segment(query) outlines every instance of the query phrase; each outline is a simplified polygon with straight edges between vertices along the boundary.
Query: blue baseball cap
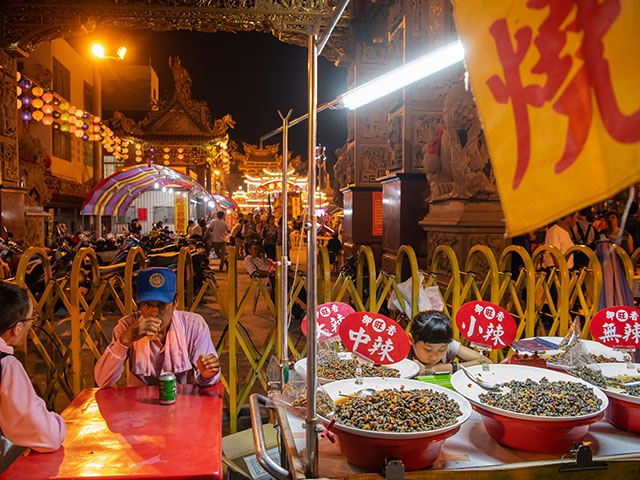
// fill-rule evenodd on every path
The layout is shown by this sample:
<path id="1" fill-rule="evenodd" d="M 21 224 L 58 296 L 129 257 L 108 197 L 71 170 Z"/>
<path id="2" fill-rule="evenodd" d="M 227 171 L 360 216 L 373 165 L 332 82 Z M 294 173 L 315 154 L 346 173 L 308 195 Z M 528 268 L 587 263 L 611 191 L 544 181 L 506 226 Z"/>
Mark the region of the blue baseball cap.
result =
<path id="1" fill-rule="evenodd" d="M 166 303 L 173 303 L 176 293 L 177 280 L 175 271 L 168 268 L 156 267 L 139 270 L 137 277 L 136 302 L 139 304 L 144 302 L 155 301 Z"/>

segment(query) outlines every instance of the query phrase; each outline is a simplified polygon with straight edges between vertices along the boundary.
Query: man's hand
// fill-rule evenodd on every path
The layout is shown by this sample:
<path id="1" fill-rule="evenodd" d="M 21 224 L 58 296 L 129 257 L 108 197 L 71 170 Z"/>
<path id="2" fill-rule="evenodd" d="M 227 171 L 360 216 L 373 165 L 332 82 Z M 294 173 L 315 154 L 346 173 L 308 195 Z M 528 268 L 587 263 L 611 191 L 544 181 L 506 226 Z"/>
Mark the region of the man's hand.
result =
<path id="1" fill-rule="evenodd" d="M 145 337 L 153 338 L 159 333 L 161 324 L 162 323 L 160 319 L 153 317 L 143 318 L 145 317 L 141 317 L 120 336 L 119 340 L 122 345 L 129 347 L 133 344 L 132 343 Z"/>
<path id="2" fill-rule="evenodd" d="M 220 370 L 220 366 L 219 359 L 212 353 L 200 355 L 197 361 L 197 367 L 203 378 L 209 379 L 217 375 Z"/>

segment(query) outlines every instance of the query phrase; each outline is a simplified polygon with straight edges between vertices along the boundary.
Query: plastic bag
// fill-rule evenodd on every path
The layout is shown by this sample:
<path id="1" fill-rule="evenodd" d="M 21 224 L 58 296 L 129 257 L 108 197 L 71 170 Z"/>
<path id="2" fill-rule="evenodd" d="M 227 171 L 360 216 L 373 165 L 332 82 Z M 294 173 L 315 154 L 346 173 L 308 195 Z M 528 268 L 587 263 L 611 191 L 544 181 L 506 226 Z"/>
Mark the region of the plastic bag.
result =
<path id="1" fill-rule="evenodd" d="M 553 366 L 560 367 L 567 370 L 583 367 L 590 364 L 595 363 L 595 356 L 589 352 L 581 340 L 581 323 L 579 317 L 575 317 L 573 322 L 567 333 L 559 345 L 560 353 L 552 354 L 545 354 L 541 355 L 546 359 L 548 365 Z"/>
<path id="2" fill-rule="evenodd" d="M 302 418 L 306 415 L 307 397 L 307 393 L 306 376 L 301 374 L 294 370 L 290 370 L 289 375 L 289 379 L 282 393 L 276 391 L 269 394 L 269 399 L 273 402 L 282 406 L 289 412 L 298 417 Z M 316 402 L 318 414 L 326 418 L 331 418 L 335 409 L 335 405 L 332 399 L 326 392 L 322 386 L 318 386 L 316 393 Z"/>
<path id="3" fill-rule="evenodd" d="M 421 312 L 431 310 L 443 311 L 444 305 L 439 293 L 437 286 L 425 287 L 423 285 L 424 276 L 420 271 L 418 274 L 419 289 L 418 304 L 418 311 Z M 390 310 L 398 310 L 403 312 L 408 318 L 412 318 L 412 307 L 411 303 L 412 291 L 412 278 L 398 284 L 398 288 L 404 301 L 404 309 L 394 289 L 389 297 L 387 305 Z"/>

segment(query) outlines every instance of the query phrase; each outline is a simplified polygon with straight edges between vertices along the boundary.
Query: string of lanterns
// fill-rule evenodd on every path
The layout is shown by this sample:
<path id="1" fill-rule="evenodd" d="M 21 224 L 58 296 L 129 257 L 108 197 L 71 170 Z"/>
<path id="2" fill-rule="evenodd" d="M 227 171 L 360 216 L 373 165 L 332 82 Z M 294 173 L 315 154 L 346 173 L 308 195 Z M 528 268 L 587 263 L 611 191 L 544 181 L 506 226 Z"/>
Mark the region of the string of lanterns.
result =
<path id="1" fill-rule="evenodd" d="M 207 165 L 212 166 L 217 159 L 224 174 L 230 173 L 230 155 L 228 149 L 228 137 L 203 146 L 198 146 L 187 151 L 184 147 L 159 147 L 147 145 L 140 139 L 132 138 L 123 139 L 116 135 L 102 120 L 99 116 L 93 115 L 59 98 L 19 72 L 16 77 L 17 107 L 21 119 L 26 122 L 32 121 L 39 122 L 56 130 L 69 133 L 82 140 L 100 142 L 105 151 L 119 160 L 127 161 L 131 156 L 138 164 L 145 160 L 150 163 L 161 161 L 165 165 L 170 165 L 172 156 L 181 162 L 188 156 L 204 157 Z"/>
<path id="2" fill-rule="evenodd" d="M 21 119 L 26 122 L 33 121 L 39 122 L 56 130 L 69 133 L 82 140 L 101 142 L 105 150 L 117 158 L 121 157 L 119 144 L 123 141 L 103 122 L 100 117 L 91 114 L 59 98 L 39 85 L 18 72 L 16 77 L 17 107 Z"/>

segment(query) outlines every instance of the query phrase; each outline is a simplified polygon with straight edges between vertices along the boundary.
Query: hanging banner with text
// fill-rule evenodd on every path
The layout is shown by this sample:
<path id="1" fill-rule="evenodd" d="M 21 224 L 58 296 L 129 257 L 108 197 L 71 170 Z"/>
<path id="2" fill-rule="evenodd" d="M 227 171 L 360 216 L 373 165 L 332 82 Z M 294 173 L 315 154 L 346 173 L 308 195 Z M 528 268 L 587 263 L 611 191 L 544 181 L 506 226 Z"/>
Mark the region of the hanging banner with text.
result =
<path id="1" fill-rule="evenodd" d="M 137 217 L 139 222 L 144 222 L 148 221 L 147 210 L 147 208 L 138 208 L 137 211 L 138 217 Z"/>
<path id="2" fill-rule="evenodd" d="M 559 1 L 537 0 L 453 0 L 456 25 L 465 49 L 465 57 L 471 85 L 485 133 L 509 235 L 519 235 L 551 222 L 581 208 L 610 197 L 640 179 L 640 62 L 633 60 L 637 54 L 637 28 L 640 23 L 640 0 L 571 0 Z"/>
<path id="3" fill-rule="evenodd" d="M 407 357 L 410 349 L 410 343 L 407 335 L 403 328 L 393 320 L 380 314 L 369 312 L 356 312 L 346 317 L 340 325 L 339 330 L 340 339 L 345 347 L 351 352 L 376 364 L 390 364 L 398 362 Z"/>
<path id="4" fill-rule="evenodd" d="M 187 209 L 187 200 L 186 196 L 180 195 L 177 193 L 174 194 L 175 233 L 179 235 L 186 234 L 188 212 Z"/>
<path id="5" fill-rule="evenodd" d="M 623 306 L 616 306 L 607 308 L 600 311 L 592 318 L 590 325 L 590 331 L 593 339 L 609 347 L 616 348 L 632 349 L 640 347 L 640 310 L 635 308 Z"/>
<path id="6" fill-rule="evenodd" d="M 383 203 L 382 192 L 372 192 L 372 236 L 381 236 L 383 233 Z"/>
<path id="7" fill-rule="evenodd" d="M 465 304 L 457 311 L 455 319 L 456 325 L 461 333 L 466 339 L 475 344 L 480 346 L 492 349 L 498 349 L 506 347 L 510 345 L 516 337 L 517 329 L 515 322 L 509 313 L 501 307 L 489 302 L 483 301 L 472 301 Z"/>

